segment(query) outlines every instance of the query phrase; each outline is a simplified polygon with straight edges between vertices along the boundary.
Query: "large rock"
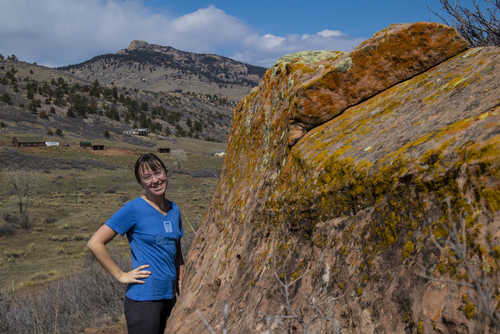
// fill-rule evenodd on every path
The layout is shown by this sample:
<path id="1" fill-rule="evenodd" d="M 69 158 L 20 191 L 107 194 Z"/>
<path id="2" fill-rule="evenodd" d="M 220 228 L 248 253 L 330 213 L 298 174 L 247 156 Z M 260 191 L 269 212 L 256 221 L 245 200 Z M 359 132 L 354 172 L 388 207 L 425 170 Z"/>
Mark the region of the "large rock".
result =
<path id="1" fill-rule="evenodd" d="M 182 294 L 168 324 L 170 331 L 177 333 L 199 333 L 206 331 L 197 310 L 219 331 L 223 325 L 224 302 L 228 304 L 228 333 L 280 332 L 301 330 L 306 324 L 310 332 L 332 333 L 338 329 L 355 333 L 432 332 L 434 328 L 444 332 L 474 332 L 491 325 L 475 292 L 491 287 L 488 301 L 494 304 L 499 285 L 500 199 L 500 114 L 499 49 L 494 47 L 474 49 L 459 53 L 465 44 L 448 28 L 435 24 L 392 26 L 354 50 L 346 67 L 338 65 L 347 56 L 337 52 L 318 52 L 289 57 L 269 70 L 262 81 L 234 110 L 232 131 L 221 177 L 208 212 L 188 255 Z M 390 65 L 394 50 L 387 48 L 380 54 L 382 42 L 405 31 L 420 31 L 399 39 L 398 46 L 408 52 L 418 48 L 412 40 L 435 41 L 448 34 L 444 42 L 433 46 L 400 68 L 397 60 Z M 366 82 L 359 77 L 346 86 L 320 84 L 327 77 L 355 78 L 331 68 L 353 68 L 365 64 Z M 464 220 L 466 227 L 467 253 L 465 259 L 457 259 L 457 250 L 442 248 L 446 241 L 460 249 L 463 232 L 453 224 Z M 371 45 L 380 45 L 373 49 L 374 59 L 357 62 L 355 56 Z M 299 142 L 290 141 L 290 125 L 299 123 L 303 130 Z M 349 87 L 370 87 L 365 94 Z M 281 314 L 295 315 L 294 319 L 272 317 Z M 415 68 L 424 62 L 421 75 Z"/>
<path id="2" fill-rule="evenodd" d="M 422 72 L 465 49 L 467 45 L 465 41 L 457 35 L 455 29 L 435 23 L 418 23 L 393 25 L 377 33 L 370 39 L 362 44 L 349 54 L 337 54 L 336 58 L 326 59 L 321 66 L 318 62 L 314 62 L 313 68 L 303 63 L 303 58 L 291 59 L 290 63 L 296 62 L 304 67 L 299 83 L 294 87 L 293 98 L 289 112 L 290 132 L 288 136 L 289 145 L 293 145 L 306 131 L 334 117 L 347 108 L 395 84 Z M 287 63 L 277 65 L 286 68 Z"/>

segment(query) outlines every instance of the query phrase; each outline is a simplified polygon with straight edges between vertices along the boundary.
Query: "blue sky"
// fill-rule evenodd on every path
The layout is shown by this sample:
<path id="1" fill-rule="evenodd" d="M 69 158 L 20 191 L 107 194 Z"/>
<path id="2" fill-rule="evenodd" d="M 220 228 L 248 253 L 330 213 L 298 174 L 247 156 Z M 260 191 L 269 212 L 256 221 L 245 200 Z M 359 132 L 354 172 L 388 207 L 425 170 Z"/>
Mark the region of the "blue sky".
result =
<path id="1" fill-rule="evenodd" d="M 299 1 L 295 0 L 281 1 L 264 1 L 260 0 L 248 1 L 205 1 L 201 0 L 183 1 L 168 1 L 154 0 L 147 2 L 153 7 L 161 10 L 167 9 L 178 15 L 186 14 L 200 8 L 205 8 L 211 5 L 223 10 L 229 15 L 235 16 L 253 27 L 261 33 L 271 33 L 280 35 L 298 33 L 307 33 L 311 34 L 325 29 L 329 29 L 345 31 L 354 36 L 370 36 L 377 31 L 393 23 L 436 20 L 428 10 L 426 5 L 439 9 L 439 1 L 425 0 L 412 1 L 408 0 L 383 0 L 379 1 L 367 0 L 336 1 L 332 0 L 312 1 Z"/>
<path id="2" fill-rule="evenodd" d="M 181 50 L 202 53 L 214 53 L 252 64 L 269 67 L 282 55 L 308 49 L 324 49 L 348 51 L 378 31 L 393 23 L 425 21 L 440 21 L 428 10 L 428 6 L 440 12 L 439 0 L 403 0 L 299 1 L 294 0 L 282 1 L 262 0 L 244 1 L 214 0 L 210 1 L 196 0 L 176 1 L 154 0 L 0 0 L 0 54 L 6 55 L 15 54 L 22 60 L 53 66 L 79 63 L 99 54 L 112 53 L 127 47 L 131 40 L 138 39 L 161 45 L 168 45 Z M 472 2 L 464 0 L 464 4 Z"/>

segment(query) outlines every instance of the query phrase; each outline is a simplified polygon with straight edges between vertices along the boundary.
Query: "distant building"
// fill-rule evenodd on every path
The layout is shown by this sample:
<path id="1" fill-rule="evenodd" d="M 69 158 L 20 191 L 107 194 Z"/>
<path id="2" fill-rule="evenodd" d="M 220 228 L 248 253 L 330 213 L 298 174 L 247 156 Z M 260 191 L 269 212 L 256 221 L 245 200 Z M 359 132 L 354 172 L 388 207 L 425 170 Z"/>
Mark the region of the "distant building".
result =
<path id="1" fill-rule="evenodd" d="M 135 128 L 135 129 L 123 131 L 123 134 L 126 135 L 133 135 L 144 136 L 148 136 L 149 134 L 149 129 L 147 128 Z"/>
<path id="2" fill-rule="evenodd" d="M 224 157 L 226 153 L 224 152 L 217 152 L 213 154 L 215 155 L 213 156 L 220 157 Z"/>
<path id="3" fill-rule="evenodd" d="M 137 131 L 137 135 L 142 136 L 148 136 L 149 132 L 149 129 L 147 128 L 138 128 Z"/>
<path id="4" fill-rule="evenodd" d="M 54 141 L 46 141 L 45 144 L 47 147 L 56 147 L 60 146 L 60 142 Z"/>
<path id="5" fill-rule="evenodd" d="M 35 137 L 14 137 L 13 140 L 13 144 L 19 147 L 23 146 L 24 147 L 42 146 L 46 146 L 45 141 L 43 138 Z"/>

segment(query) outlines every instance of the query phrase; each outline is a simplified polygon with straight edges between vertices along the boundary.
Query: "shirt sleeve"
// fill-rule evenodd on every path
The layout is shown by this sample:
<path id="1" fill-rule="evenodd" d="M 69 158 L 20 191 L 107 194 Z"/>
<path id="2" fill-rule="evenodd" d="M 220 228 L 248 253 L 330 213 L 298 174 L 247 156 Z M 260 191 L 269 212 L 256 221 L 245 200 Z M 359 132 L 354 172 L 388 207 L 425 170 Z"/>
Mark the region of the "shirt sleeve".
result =
<path id="1" fill-rule="evenodd" d="M 128 202 L 110 217 L 105 224 L 106 225 L 121 235 L 123 235 L 135 226 L 135 218 L 133 212 L 133 205 L 129 202 Z"/>

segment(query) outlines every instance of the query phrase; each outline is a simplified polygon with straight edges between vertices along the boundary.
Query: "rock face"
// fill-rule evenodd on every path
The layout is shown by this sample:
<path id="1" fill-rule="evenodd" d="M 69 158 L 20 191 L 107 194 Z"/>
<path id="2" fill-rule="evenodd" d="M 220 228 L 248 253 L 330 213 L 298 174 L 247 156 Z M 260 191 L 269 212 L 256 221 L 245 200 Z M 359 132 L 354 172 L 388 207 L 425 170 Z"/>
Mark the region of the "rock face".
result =
<path id="1" fill-rule="evenodd" d="M 308 130 L 334 117 L 347 108 L 395 84 L 411 77 L 458 53 L 466 47 L 465 41 L 457 36 L 456 32 L 451 28 L 444 29 L 440 24 L 401 24 L 392 26 L 374 35 L 372 39 L 366 41 L 349 54 L 336 53 L 333 57 L 318 61 L 324 65 L 315 64 L 316 70 L 307 73 L 307 69 L 302 71 L 302 76 L 298 78 L 299 83 L 294 86 L 293 98 L 290 108 L 290 128 L 296 133 L 288 135 L 289 145 L 293 145 L 305 131 L 294 131 L 298 128 Z M 277 70 L 290 70 L 290 63 L 303 64 L 303 60 L 295 62 L 285 63 L 280 64 L 281 68 Z"/>
<path id="2" fill-rule="evenodd" d="M 200 333 L 206 330 L 196 311 L 201 312 L 214 329 L 219 330 L 224 326 L 224 303 L 228 305 L 227 327 L 229 333 L 294 332 L 323 333 L 440 333 L 494 331 L 498 322 L 500 235 L 500 48 L 493 47 L 465 50 L 466 44 L 453 30 L 440 24 L 419 23 L 410 25 L 394 25 L 378 33 L 349 54 L 334 52 L 303 53 L 284 58 L 267 71 L 260 83 L 233 111 L 233 125 L 222 174 L 207 215 L 191 247 L 186 266 L 182 294 L 168 324 L 170 331 L 177 333 Z"/>

